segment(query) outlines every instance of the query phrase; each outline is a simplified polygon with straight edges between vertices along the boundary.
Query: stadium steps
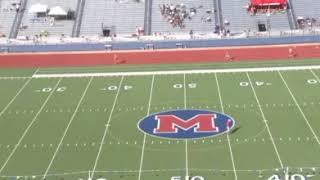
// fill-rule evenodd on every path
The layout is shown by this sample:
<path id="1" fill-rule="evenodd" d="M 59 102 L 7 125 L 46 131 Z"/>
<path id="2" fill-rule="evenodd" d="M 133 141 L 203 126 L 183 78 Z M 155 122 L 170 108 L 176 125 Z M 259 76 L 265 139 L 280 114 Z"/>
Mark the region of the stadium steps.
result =
<path id="1" fill-rule="evenodd" d="M 288 2 L 287 14 L 290 28 L 290 29 L 294 30 L 292 29 L 298 29 L 297 19 L 295 13 L 292 3 L 292 1 L 290 0 L 286 1 Z"/>
<path id="2" fill-rule="evenodd" d="M 151 35 L 152 18 L 152 8 L 153 0 L 146 0 L 145 2 L 145 6 L 144 21 L 144 27 L 145 35 Z"/>
<path id="3" fill-rule="evenodd" d="M 78 0 L 78 2 L 76 12 L 76 18 L 73 26 L 72 33 L 72 37 L 79 37 L 80 33 L 80 31 L 82 20 L 84 8 L 86 0 Z"/>
<path id="4" fill-rule="evenodd" d="M 17 38 L 18 32 L 19 32 L 19 28 L 20 28 L 23 17 L 26 7 L 26 6 L 28 2 L 28 0 L 21 0 L 20 3 L 21 5 L 19 10 L 16 14 L 14 20 L 14 21 L 11 28 L 9 38 Z"/>
<path id="5" fill-rule="evenodd" d="M 223 16 L 221 4 L 221 0 L 213 0 L 214 6 L 214 8 L 215 12 L 214 10 L 215 18 L 215 24 L 221 26 L 219 27 L 224 27 Z"/>

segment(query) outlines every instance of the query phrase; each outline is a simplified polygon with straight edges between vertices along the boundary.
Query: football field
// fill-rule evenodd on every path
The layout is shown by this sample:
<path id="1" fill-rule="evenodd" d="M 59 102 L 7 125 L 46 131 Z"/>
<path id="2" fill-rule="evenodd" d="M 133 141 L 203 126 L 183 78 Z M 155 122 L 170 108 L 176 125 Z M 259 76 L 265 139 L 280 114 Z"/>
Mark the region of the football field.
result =
<path id="1" fill-rule="evenodd" d="M 26 179 L 69 180 L 105 179 L 110 180 L 288 180 L 320 180 L 320 63 L 312 61 L 312 63 L 299 63 L 266 64 L 229 65 L 211 68 L 212 65 L 190 66 L 133 67 L 119 68 L 79 68 L 23 69 L 19 70 L 9 69 L 0 69 L 0 180 Z M 179 139 L 161 138 L 142 132 L 138 127 L 139 121 L 145 117 L 160 112 L 186 109 L 208 110 L 227 114 L 235 120 L 235 127 L 231 132 L 212 137 L 189 139 Z"/>

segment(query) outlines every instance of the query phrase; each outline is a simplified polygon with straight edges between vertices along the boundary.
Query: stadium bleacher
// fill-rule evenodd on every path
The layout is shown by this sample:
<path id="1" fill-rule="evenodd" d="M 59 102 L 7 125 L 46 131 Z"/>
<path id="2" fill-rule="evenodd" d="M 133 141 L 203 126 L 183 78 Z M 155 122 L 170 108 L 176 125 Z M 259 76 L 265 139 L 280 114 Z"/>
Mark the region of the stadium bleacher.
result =
<path id="1" fill-rule="evenodd" d="M 86 5 L 84 11 L 83 20 L 81 30 L 81 35 L 98 35 L 102 34 L 101 28 L 102 26 L 113 27 L 114 33 L 119 34 L 134 34 L 137 26 L 140 27 L 144 25 L 144 2 L 142 1 L 139 2 L 131 0 L 86 0 Z"/>
<path id="2" fill-rule="evenodd" d="M 161 34 L 189 34 L 190 30 L 199 34 L 213 33 L 216 29 L 217 25 L 224 26 L 225 30 L 230 30 L 231 34 L 241 33 L 250 31 L 251 35 L 256 35 L 260 31 L 270 31 L 279 35 L 285 33 L 279 33 L 294 30 L 297 28 L 291 24 L 296 23 L 302 19 L 312 20 L 312 26 L 307 22 L 303 28 L 311 28 L 315 29 L 319 27 L 320 17 L 320 1 L 314 0 L 289 0 L 288 3 L 293 9 L 285 10 L 275 13 L 257 14 L 253 15 L 247 12 L 246 7 L 249 1 L 245 0 L 207 0 L 191 1 L 183 0 L 179 1 L 161 0 L 157 1 L 147 0 L 59 0 L 52 1 L 48 0 L 24 0 L 27 2 L 26 9 L 22 11 L 22 19 L 18 29 L 18 37 L 31 37 L 35 35 L 44 34 L 54 37 L 60 37 L 62 34 L 66 36 L 95 37 L 102 36 L 102 27 L 109 29 L 118 36 L 129 36 L 136 34 L 137 28 L 145 28 L 146 35 Z M 35 14 L 29 12 L 31 6 L 40 3 L 48 6 L 48 10 L 55 6 L 59 6 L 67 12 L 70 11 L 81 15 L 77 23 L 75 19 L 64 20 L 59 20 L 48 17 L 35 17 Z M 0 35 L 8 37 L 10 32 L 14 30 L 12 27 L 13 22 L 20 23 L 15 19 L 17 12 L 13 4 L 21 2 L 18 0 L 2 0 L 0 12 Z M 188 17 L 184 19 L 182 28 L 178 26 L 174 27 L 167 17 L 160 12 L 163 5 L 167 6 L 182 7 L 189 13 Z M 79 8 L 80 2 L 83 4 L 83 9 Z M 191 16 L 191 11 L 195 11 Z"/>
<path id="3" fill-rule="evenodd" d="M 268 14 L 257 14 L 254 16 L 248 14 L 245 8 L 248 3 L 247 1 L 239 0 L 234 0 L 230 1 L 222 1 L 222 8 L 224 21 L 228 21 L 230 24 L 229 26 L 231 31 L 235 32 L 248 31 L 250 30 L 251 32 L 258 31 L 258 24 L 263 24 L 268 28 L 269 26 L 271 30 L 289 30 L 290 28 L 288 23 L 288 19 L 285 13 L 280 13 L 272 14 L 271 13 L 269 17 Z"/>
<path id="4" fill-rule="evenodd" d="M 17 0 L 2 0 L 4 1 L 0 1 L 0 35 L 8 37 L 16 14 L 16 8 L 14 4 L 20 2 Z"/>
<path id="5" fill-rule="evenodd" d="M 31 36 L 35 34 L 40 34 L 45 31 L 51 35 L 55 36 L 59 36 L 62 34 L 67 35 L 71 35 L 72 29 L 74 22 L 73 20 L 64 20 L 66 19 L 58 20 L 54 20 L 53 18 L 47 17 L 37 17 L 35 13 L 31 13 L 28 11 L 32 5 L 39 3 L 48 6 L 48 10 L 51 8 L 58 6 L 67 11 L 71 10 L 71 11 L 76 9 L 77 5 L 77 0 L 57 0 L 53 1 L 49 0 L 29 0 L 27 6 L 26 10 L 23 17 L 21 27 L 18 36 Z"/>
<path id="6" fill-rule="evenodd" d="M 191 30 L 198 32 L 213 32 L 215 24 L 214 9 L 213 1 L 208 0 L 188 1 L 190 0 L 174 1 L 171 2 L 166 0 L 153 1 L 152 12 L 153 12 L 152 17 L 152 32 L 182 32 L 187 33 Z M 190 12 L 190 9 L 194 8 L 196 11 L 193 16 L 184 20 L 185 28 L 175 27 L 172 26 L 165 17 L 161 14 L 160 7 L 161 6 L 166 4 L 176 6 L 182 4 L 185 8 L 187 12 Z"/>

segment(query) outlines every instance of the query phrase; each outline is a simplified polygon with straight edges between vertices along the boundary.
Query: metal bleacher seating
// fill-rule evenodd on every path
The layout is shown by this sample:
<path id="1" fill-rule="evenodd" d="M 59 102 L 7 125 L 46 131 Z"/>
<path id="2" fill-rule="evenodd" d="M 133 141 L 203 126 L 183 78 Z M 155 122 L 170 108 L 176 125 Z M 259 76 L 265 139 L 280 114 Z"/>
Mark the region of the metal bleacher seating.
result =
<path id="1" fill-rule="evenodd" d="M 14 3 L 19 3 L 19 0 L 4 0 L 0 1 L 0 34 L 5 36 L 8 37 L 10 33 L 10 30 L 12 26 L 15 16 L 17 12 L 16 11 L 15 6 L 11 5 Z"/>
<path id="2" fill-rule="evenodd" d="M 215 27 L 214 8 L 213 0 L 199 0 L 195 1 L 185 0 L 178 1 L 170 0 L 156 0 L 158 1 L 153 1 L 152 10 L 152 32 L 176 32 L 174 33 L 182 32 L 186 33 L 192 30 L 196 32 L 213 32 Z M 186 9 L 188 10 L 191 8 L 196 8 L 197 12 L 196 12 L 195 16 L 193 16 L 191 20 L 187 19 L 184 20 L 185 26 L 185 28 L 175 27 L 172 26 L 165 17 L 162 16 L 159 5 L 160 6 L 164 4 L 181 5 L 181 4 L 185 5 Z M 205 22 L 206 18 L 210 18 L 211 22 L 206 21 Z M 206 13 L 209 12 L 211 13 Z"/>
<path id="3" fill-rule="evenodd" d="M 320 10 L 319 12 L 320 6 L 320 1 L 318 0 L 291 0 L 297 17 L 310 18 L 314 18 L 318 21 L 320 21 Z"/>
<path id="4" fill-rule="evenodd" d="M 39 3 L 47 5 L 49 9 L 54 6 L 59 6 L 67 11 L 70 9 L 74 11 L 79 9 L 82 18 L 78 21 L 77 32 L 77 36 L 96 36 L 102 34 L 102 27 L 112 28 L 110 29 L 118 35 L 129 35 L 136 34 L 136 27 L 144 27 L 150 34 L 157 33 L 172 33 L 177 34 L 179 33 L 186 34 L 191 30 L 197 33 L 204 33 L 213 32 L 220 21 L 216 22 L 221 19 L 222 25 L 226 23 L 226 29 L 229 29 L 231 33 L 243 32 L 249 30 L 254 33 L 259 31 L 258 24 L 263 24 L 272 31 L 277 32 L 286 31 L 297 28 L 292 26 L 292 22 L 296 22 L 296 17 L 313 18 L 317 20 L 317 27 L 320 27 L 320 0 L 289 0 L 293 8 L 291 12 L 294 16 L 288 15 L 286 11 L 275 13 L 250 15 L 246 10 L 246 6 L 250 0 L 182 0 L 178 1 L 174 0 L 82 0 L 83 4 L 82 8 L 77 8 L 79 0 L 25 0 L 27 4 L 25 11 L 22 11 L 22 22 L 14 20 L 17 13 L 14 6 L 12 4 L 20 2 L 22 0 L 0 0 L 0 35 L 8 37 L 12 26 L 13 22 L 17 25 L 15 29 L 19 29 L 18 36 L 32 36 L 40 33 L 46 31 L 52 36 L 59 36 L 63 34 L 67 36 L 71 36 L 75 20 L 57 20 L 52 24 L 49 19 L 44 17 L 36 18 L 34 14 L 28 12 L 28 9 L 34 4 Z M 162 4 L 183 5 L 188 10 L 195 8 L 196 12 L 192 19 L 184 19 L 185 28 L 175 27 L 161 14 L 160 7 Z M 217 4 L 219 4 L 219 8 L 217 10 Z M 212 21 L 207 21 L 207 17 Z"/>
<path id="5" fill-rule="evenodd" d="M 258 31 L 258 23 L 265 24 L 267 27 L 270 22 L 270 27 L 271 31 L 274 30 L 288 30 L 290 29 L 289 25 L 288 18 L 285 12 L 281 13 L 279 12 L 275 14 L 270 14 L 270 17 L 266 14 L 258 14 L 254 16 L 249 15 L 247 12 L 245 7 L 249 1 L 245 0 L 221 0 L 222 6 L 223 17 L 224 21 L 228 21 L 230 23 L 229 27 L 232 33 L 233 32 L 239 32 L 250 29 L 250 31 L 254 32 Z"/>
<path id="6" fill-rule="evenodd" d="M 144 1 L 130 0 L 86 0 L 86 4 L 84 10 L 83 18 L 80 35 L 102 35 L 102 23 L 104 27 L 113 27 L 112 31 L 117 34 L 123 34 L 130 35 L 136 33 L 136 27 L 144 27 L 144 8 L 145 6 Z"/>
<path id="7" fill-rule="evenodd" d="M 53 6 L 58 6 L 62 7 L 65 11 L 71 10 L 75 11 L 77 6 L 77 0 L 29 0 L 27 6 L 26 10 L 24 14 L 20 30 L 19 31 L 18 36 L 31 36 L 36 34 L 40 34 L 41 32 L 46 31 L 52 36 L 59 36 L 62 34 L 69 36 L 71 35 L 74 22 L 74 20 L 55 20 L 54 23 L 50 23 L 50 22 L 49 18 L 42 17 L 38 18 L 33 13 L 29 13 L 28 10 L 33 4 L 39 3 L 43 4 L 48 5 L 48 8 L 55 7 Z"/>

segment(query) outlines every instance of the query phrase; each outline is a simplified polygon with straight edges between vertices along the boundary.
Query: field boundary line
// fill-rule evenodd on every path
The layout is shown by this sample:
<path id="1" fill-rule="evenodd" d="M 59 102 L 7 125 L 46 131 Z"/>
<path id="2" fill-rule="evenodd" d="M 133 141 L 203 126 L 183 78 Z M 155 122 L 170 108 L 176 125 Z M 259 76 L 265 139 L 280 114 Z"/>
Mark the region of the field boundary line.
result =
<path id="1" fill-rule="evenodd" d="M 144 135 L 142 149 L 140 163 L 138 178 L 138 180 L 142 179 L 141 178 L 142 169 L 144 157 L 145 146 L 146 142 L 146 136 L 147 136 L 145 132 Z M 147 113 L 148 116 L 150 114 L 150 110 L 152 99 L 153 93 L 154 83 L 155 75 L 153 75 L 152 78 L 150 90 L 149 99 Z"/>
<path id="2" fill-rule="evenodd" d="M 3 77 L 5 76 L 0 77 L 0 80 L 13 80 L 28 79 L 32 79 L 34 75 L 28 77 L 26 76 L 9 76 Z"/>
<path id="3" fill-rule="evenodd" d="M 94 174 L 95 174 L 96 167 L 98 163 L 103 146 L 108 130 L 110 126 L 111 121 L 114 109 L 117 102 L 120 91 L 122 87 L 123 79 L 124 81 L 124 76 L 122 76 L 120 81 L 119 84 L 118 89 L 113 102 L 112 108 L 110 112 L 106 126 L 104 132 L 103 136 L 101 140 L 100 146 L 94 164 L 91 175 L 89 171 L 89 178 L 90 180 L 94 178 Z"/>
<path id="4" fill-rule="evenodd" d="M 257 103 L 258 103 L 258 106 L 264 122 L 267 128 L 267 130 L 271 139 L 272 144 L 277 156 L 279 162 L 281 166 L 281 168 L 284 168 L 284 166 L 279 153 L 273 137 L 269 126 L 263 110 L 262 111 L 262 107 L 260 101 L 261 100 L 259 100 L 254 87 L 251 80 L 249 73 L 247 72 L 246 74 L 248 79 L 253 93 Z"/>
<path id="5" fill-rule="evenodd" d="M 318 144 L 320 145 L 320 142 L 318 137 L 311 125 L 308 119 L 298 103 L 296 99 L 296 98 L 288 85 L 286 81 L 282 75 L 280 71 L 278 71 L 278 73 L 282 80 L 288 91 L 291 96 L 291 97 L 295 103 L 302 116 L 309 128 L 311 132 L 315 138 Z"/>
<path id="6" fill-rule="evenodd" d="M 86 94 L 89 87 L 90 86 L 93 79 L 93 77 L 91 77 L 78 103 L 71 118 L 70 119 L 68 124 L 60 141 L 57 147 L 45 172 L 42 179 L 45 179 L 48 173 L 59 150 L 66 135 L 69 129 L 69 128 L 73 121 L 75 117 L 78 112 L 78 110 Z"/>
<path id="7" fill-rule="evenodd" d="M 15 146 L 13 150 L 11 152 L 2 166 L 0 170 L 0 174 L 1 174 L 3 170 L 6 166 L 9 161 L 20 145 L 26 135 L 29 131 L 31 127 L 34 123 L 42 111 L 53 94 L 57 88 L 60 83 L 62 79 L 61 77 L 57 82 L 54 88 L 47 97 L 46 99 L 40 108 L 37 113 L 27 127 L 20 138 L 18 142 Z"/>
<path id="8" fill-rule="evenodd" d="M 187 74 L 191 74 L 212 73 L 231 73 L 252 72 L 266 72 L 283 71 L 304 70 L 320 69 L 320 65 L 311 65 L 307 66 L 297 66 L 269 67 L 247 68 L 235 68 L 213 69 L 191 70 L 177 70 L 171 71 L 173 70 L 153 71 L 148 71 L 126 72 L 117 72 L 95 73 L 65 73 L 43 74 L 35 74 L 31 77 L 33 78 L 51 78 L 66 77 L 64 78 L 71 77 L 102 77 L 123 76 L 138 76 L 159 75 L 168 75 Z M 6 77 L 1 77 L 4 78 Z"/>
<path id="9" fill-rule="evenodd" d="M 238 177 L 235 164 L 233 152 L 230 140 L 229 133 L 229 132 L 225 135 L 227 135 L 227 139 L 230 153 L 232 164 L 234 172 L 235 180 L 238 180 Z M 218 77 L 217 78 L 217 73 L 213 74 L 215 75 L 215 78 L 217 86 L 218 93 L 221 107 L 222 113 L 225 113 L 222 99 L 220 88 Z"/>
<path id="10" fill-rule="evenodd" d="M 10 106 L 21 93 L 30 82 L 32 80 L 31 78 L 27 80 L 19 90 L 16 94 L 4 108 L 0 113 L 0 118 L 4 113 Z"/>

